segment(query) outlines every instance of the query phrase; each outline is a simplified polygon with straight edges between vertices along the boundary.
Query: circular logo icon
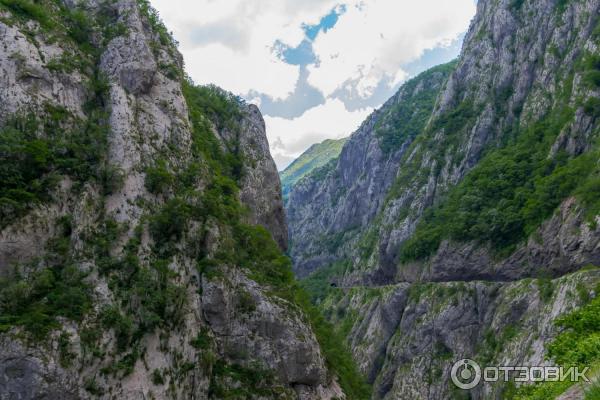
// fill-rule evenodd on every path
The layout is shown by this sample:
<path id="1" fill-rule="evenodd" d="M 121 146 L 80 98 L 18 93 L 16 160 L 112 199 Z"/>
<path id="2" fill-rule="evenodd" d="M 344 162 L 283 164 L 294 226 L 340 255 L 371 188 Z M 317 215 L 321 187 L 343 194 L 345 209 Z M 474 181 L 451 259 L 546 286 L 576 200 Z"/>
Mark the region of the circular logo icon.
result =
<path id="1" fill-rule="evenodd" d="M 481 379 L 481 369 L 477 362 L 470 359 L 462 359 L 453 364 L 451 371 L 451 378 L 454 384 L 459 388 L 465 390 L 471 389 L 477 386 Z"/>

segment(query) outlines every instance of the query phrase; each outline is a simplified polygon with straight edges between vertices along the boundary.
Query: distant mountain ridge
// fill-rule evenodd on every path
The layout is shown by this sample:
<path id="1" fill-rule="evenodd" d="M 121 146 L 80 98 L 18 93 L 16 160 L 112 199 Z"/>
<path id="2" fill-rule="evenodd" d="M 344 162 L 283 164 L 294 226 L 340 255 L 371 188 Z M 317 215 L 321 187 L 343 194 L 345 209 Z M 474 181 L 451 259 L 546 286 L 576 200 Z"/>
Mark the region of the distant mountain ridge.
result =
<path id="1" fill-rule="evenodd" d="M 309 174 L 316 169 L 323 166 L 333 159 L 337 158 L 346 142 L 347 138 L 340 139 L 327 139 L 320 143 L 314 144 L 296 159 L 280 173 L 283 195 L 285 200 L 295 184 L 301 179 Z"/>

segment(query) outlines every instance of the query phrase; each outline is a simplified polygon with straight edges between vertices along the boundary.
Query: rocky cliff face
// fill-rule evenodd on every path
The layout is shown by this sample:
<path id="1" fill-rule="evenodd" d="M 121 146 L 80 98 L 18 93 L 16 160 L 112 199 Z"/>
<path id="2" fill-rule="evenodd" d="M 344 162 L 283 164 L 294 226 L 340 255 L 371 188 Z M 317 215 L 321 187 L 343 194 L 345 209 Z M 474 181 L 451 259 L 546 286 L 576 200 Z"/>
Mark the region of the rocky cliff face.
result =
<path id="1" fill-rule="evenodd" d="M 518 327 L 494 354 L 482 356 L 485 361 L 514 365 L 521 362 L 534 364 L 543 359 L 544 347 L 555 335 L 553 318 L 579 304 L 571 295 L 574 279 L 595 284 L 597 275 L 565 275 L 600 261 L 597 182 L 598 97 L 599 45 L 599 1 L 479 1 L 459 59 L 454 63 L 428 71 L 404 85 L 380 110 L 375 111 L 347 141 L 336 164 L 309 176 L 292 190 L 287 207 L 291 249 L 295 272 L 302 277 L 318 270 L 307 282 L 309 287 L 320 286 L 314 282 L 335 283 L 339 289 L 322 290 L 316 298 L 345 331 L 356 359 L 375 386 L 374 398 L 461 398 L 447 381 L 452 360 L 478 357 L 490 347 L 485 334 L 499 338 L 511 325 Z M 530 277 L 553 280 L 554 297 L 542 306 Z M 471 398 L 504 398 L 503 388 L 486 388 L 470 391 Z"/>
<path id="2" fill-rule="evenodd" d="M 486 150 L 503 145 L 517 134 L 513 126 L 519 126 L 521 130 L 557 110 L 558 104 L 565 103 L 574 113 L 568 123 L 556 129 L 555 143 L 549 153 L 563 151 L 577 155 L 591 149 L 592 137 L 597 128 L 593 111 L 585 112 L 584 101 L 597 96 L 597 90 L 584 85 L 584 73 L 580 65 L 585 54 L 597 53 L 597 41 L 593 33 L 597 20 L 597 4 L 593 2 L 571 2 L 563 8 L 551 2 L 536 5 L 506 2 L 493 3 L 481 2 L 466 38 L 462 54 L 449 76 L 441 74 L 437 81 L 430 76 L 435 70 L 429 71 L 405 86 L 379 110 L 369 117 L 347 143 L 336 166 L 299 185 L 291 194 L 288 209 L 292 255 L 297 273 L 302 275 L 333 260 L 350 258 L 364 270 L 356 275 L 356 281 L 391 281 L 396 273 L 399 248 L 412 234 L 418 221 L 428 207 L 443 200 L 449 188 L 456 184 L 477 164 Z M 405 108 L 435 108 L 420 125 L 408 120 L 403 112 L 392 106 L 399 102 L 413 102 Z M 430 82 L 438 92 L 433 100 L 417 102 L 404 93 L 417 87 L 419 81 Z M 388 123 L 398 127 L 394 134 L 379 119 L 388 114 Z M 544 24 L 533 24 L 532 20 L 543 20 Z"/>
<path id="3" fill-rule="evenodd" d="M 281 185 L 275 164 L 269 152 L 269 145 L 266 137 L 264 120 L 258 108 L 254 105 L 243 105 L 244 109 L 240 128 L 225 127 L 219 130 L 218 134 L 221 144 L 226 151 L 240 156 L 243 160 L 243 172 L 240 183 L 240 200 L 252 211 L 248 217 L 248 223 L 261 225 L 269 230 L 282 250 L 286 251 L 288 238 L 285 214 L 283 207 Z"/>
<path id="4" fill-rule="evenodd" d="M 523 280 L 507 283 L 479 281 L 469 282 L 423 283 L 416 285 L 405 283 L 375 288 L 356 288 L 338 291 L 322 305 L 327 314 L 340 326 L 350 326 L 347 338 L 361 367 L 374 384 L 373 399 L 436 399 L 463 398 L 467 395 L 478 399 L 511 398 L 506 388 L 499 384 L 483 383 L 467 394 L 451 385 L 450 367 L 454 362 L 466 357 L 476 360 L 481 366 L 556 365 L 546 358 L 546 345 L 561 330 L 552 322 L 558 317 L 584 304 L 583 298 L 594 293 L 600 280 L 598 269 L 565 276 L 551 281 Z"/>
<path id="5" fill-rule="evenodd" d="M 243 203 L 249 206 L 252 211 L 251 223 L 262 225 L 270 231 L 282 250 L 287 250 L 288 236 L 287 224 L 283 207 L 281 185 L 276 166 L 269 152 L 269 145 L 266 137 L 264 121 L 260 112 L 256 106 L 250 105 L 247 114 L 249 116 L 247 124 L 241 131 L 245 133 L 240 139 L 240 146 L 243 152 L 247 165 L 251 166 L 244 175 L 242 184 L 241 199 Z"/>
<path id="6" fill-rule="evenodd" d="M 246 105 L 217 88 L 198 88 L 184 79 L 182 60 L 170 36 L 146 1 L 123 0 L 117 1 L 54 2 L 0 1 L 0 186 L 0 342 L 0 399 L 62 398 L 66 399 L 109 398 L 131 399 L 276 398 L 344 398 L 303 312 L 293 300 L 293 280 L 279 248 L 286 248 L 287 238 L 279 181 L 274 162 L 269 155 L 263 119 L 256 107 Z"/>
<path id="7" fill-rule="evenodd" d="M 348 248 L 341 248 L 341 242 L 351 242 L 350 236 L 355 237 L 373 221 L 382 208 L 386 194 L 396 177 L 400 162 L 415 134 L 424 127 L 427 118 L 433 110 L 435 99 L 447 78 L 452 65 L 435 68 L 416 78 L 401 88 L 398 93 L 384 104 L 381 109 L 374 112 L 346 142 L 336 163 L 326 165 L 295 185 L 290 195 L 287 209 L 290 228 L 291 253 L 297 275 L 304 276 L 318 267 L 340 258 L 339 254 L 348 254 Z M 407 143 L 396 143 L 395 135 L 406 137 Z M 400 126 L 400 132 L 395 131 L 396 126 Z M 379 144 L 385 141 L 387 148 Z M 407 125 L 406 131 L 402 126 Z M 379 134 L 379 127 L 383 133 Z"/>

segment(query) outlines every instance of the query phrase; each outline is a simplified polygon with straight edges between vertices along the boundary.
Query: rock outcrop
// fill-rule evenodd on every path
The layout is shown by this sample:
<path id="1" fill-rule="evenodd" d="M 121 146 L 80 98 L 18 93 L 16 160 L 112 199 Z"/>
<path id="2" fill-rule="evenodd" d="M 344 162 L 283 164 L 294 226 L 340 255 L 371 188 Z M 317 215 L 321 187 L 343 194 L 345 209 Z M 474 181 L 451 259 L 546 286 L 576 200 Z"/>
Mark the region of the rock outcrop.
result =
<path id="1" fill-rule="evenodd" d="M 270 155 L 268 142 L 266 137 L 265 124 L 261 114 L 257 107 L 249 104 L 244 121 L 239 141 L 245 159 L 246 167 L 241 185 L 241 201 L 252 210 L 251 223 L 262 225 L 270 231 L 283 251 L 287 250 L 288 238 L 287 224 L 283 207 L 281 186 L 275 163 Z"/>
<path id="2" fill-rule="evenodd" d="M 245 105 L 217 88 L 197 88 L 184 78 L 182 57 L 158 17 L 146 1 L 122 0 L 116 1 L 36 2 L 27 8 L 0 7 L 0 122 L 2 165 L 0 240 L 0 345 L 0 399 L 62 398 L 187 399 L 223 398 L 224 393 L 242 398 L 345 398 L 333 374 L 326 366 L 319 344 L 300 306 L 279 296 L 290 274 L 281 252 L 269 235 L 285 250 L 287 235 L 278 174 L 268 149 L 264 123 L 257 107 Z M 208 108 L 215 97 L 226 111 Z M 17 178 L 8 180 L 12 167 L 19 168 Z M 262 271 L 272 267 L 267 280 Z M 204 103 L 191 103 L 203 95 Z"/>

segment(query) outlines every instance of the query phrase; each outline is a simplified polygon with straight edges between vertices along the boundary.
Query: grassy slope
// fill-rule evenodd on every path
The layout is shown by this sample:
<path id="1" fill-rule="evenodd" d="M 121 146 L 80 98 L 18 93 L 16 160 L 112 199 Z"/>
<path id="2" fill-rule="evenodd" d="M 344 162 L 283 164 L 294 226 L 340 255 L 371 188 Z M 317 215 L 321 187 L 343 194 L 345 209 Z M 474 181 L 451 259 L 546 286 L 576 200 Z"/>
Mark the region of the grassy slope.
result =
<path id="1" fill-rule="evenodd" d="M 326 164 L 331 160 L 338 157 L 347 138 L 335 139 L 328 139 L 320 143 L 313 145 L 295 160 L 283 171 L 280 174 L 284 198 L 286 198 L 294 185 L 298 181 L 309 174 L 314 170 Z"/>

